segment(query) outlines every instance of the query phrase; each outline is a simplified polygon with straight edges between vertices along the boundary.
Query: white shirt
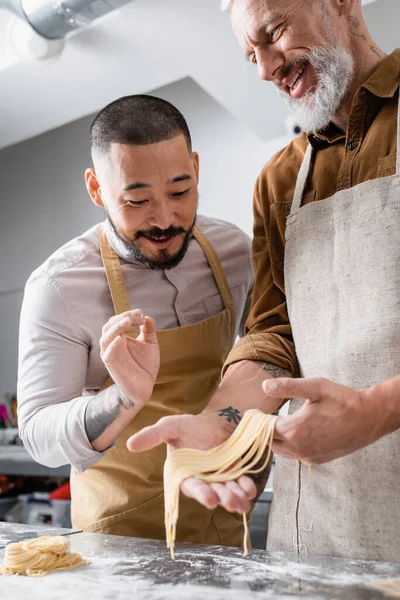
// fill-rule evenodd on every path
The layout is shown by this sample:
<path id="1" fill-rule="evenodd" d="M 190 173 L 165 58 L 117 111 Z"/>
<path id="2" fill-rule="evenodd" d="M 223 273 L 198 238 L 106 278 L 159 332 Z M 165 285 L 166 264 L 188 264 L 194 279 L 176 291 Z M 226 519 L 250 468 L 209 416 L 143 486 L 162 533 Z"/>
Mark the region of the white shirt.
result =
<path id="1" fill-rule="evenodd" d="M 98 237 L 100 223 L 52 254 L 31 276 L 26 285 L 21 314 L 19 348 L 18 411 L 20 434 L 25 446 L 35 460 L 50 467 L 56 467 L 69 463 L 79 472 L 85 470 L 99 460 L 103 454 L 93 449 L 86 435 L 84 418 L 86 407 L 92 395 L 97 393 L 109 375 L 100 357 L 99 339 L 103 325 L 115 314 L 100 253 Z M 119 256 L 131 306 L 156 319 L 158 329 L 166 329 L 193 324 L 222 311 L 224 307 L 210 268 L 199 244 L 193 238 L 184 259 L 172 270 L 152 270 L 131 258 L 107 230 L 108 239 Z M 199 216 L 196 223 L 210 241 L 219 257 L 233 295 L 236 314 L 236 334 L 242 335 L 250 307 L 254 275 L 251 257 L 250 239 L 238 227 L 226 222 Z"/>

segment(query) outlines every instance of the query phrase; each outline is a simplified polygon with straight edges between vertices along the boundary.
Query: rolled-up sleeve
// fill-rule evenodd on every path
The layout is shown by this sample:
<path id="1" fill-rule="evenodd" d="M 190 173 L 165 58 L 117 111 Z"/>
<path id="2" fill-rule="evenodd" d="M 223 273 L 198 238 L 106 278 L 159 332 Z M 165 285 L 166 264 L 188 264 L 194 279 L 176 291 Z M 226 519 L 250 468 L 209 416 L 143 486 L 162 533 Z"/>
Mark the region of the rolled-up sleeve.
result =
<path id="1" fill-rule="evenodd" d="M 88 439 L 85 428 L 85 411 L 91 396 L 82 394 L 85 384 L 89 348 L 83 334 L 72 320 L 54 281 L 43 275 L 31 277 L 26 285 L 20 321 L 18 382 L 18 418 L 20 435 L 27 450 L 36 461 L 49 467 L 58 467 L 68 463 L 80 473 L 101 459 L 104 453 L 94 451 Z"/>
<path id="2" fill-rule="evenodd" d="M 276 222 L 271 221 L 271 215 L 266 177 L 262 175 L 258 180 L 255 188 L 253 208 L 254 214 L 254 234 L 252 252 L 255 271 L 255 282 L 251 310 L 245 326 L 246 335 L 238 341 L 228 356 L 224 368 L 224 373 L 230 364 L 243 360 L 257 360 L 272 363 L 288 370 L 294 375 L 298 373 L 298 368 L 291 328 L 288 316 L 284 289 L 283 266 L 282 262 L 271 261 L 271 252 L 276 252 L 275 244 L 285 245 L 281 238 L 282 233 L 278 230 Z"/>

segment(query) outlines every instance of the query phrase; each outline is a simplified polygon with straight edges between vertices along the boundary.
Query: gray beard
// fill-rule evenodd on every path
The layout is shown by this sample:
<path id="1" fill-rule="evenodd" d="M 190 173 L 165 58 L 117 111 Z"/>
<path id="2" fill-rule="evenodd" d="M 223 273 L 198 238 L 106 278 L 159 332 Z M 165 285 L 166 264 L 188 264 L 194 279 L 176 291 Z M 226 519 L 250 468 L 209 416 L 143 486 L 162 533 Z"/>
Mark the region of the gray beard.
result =
<path id="1" fill-rule="evenodd" d="M 316 88 L 310 90 L 300 99 L 291 98 L 288 94 L 280 90 L 280 94 L 291 110 L 299 126 L 307 132 L 315 132 L 326 128 L 341 106 L 351 83 L 354 70 L 354 62 L 352 57 L 342 45 L 327 47 L 318 47 L 312 50 L 310 54 L 297 60 L 300 65 L 305 59 L 314 67 L 317 78 Z"/>

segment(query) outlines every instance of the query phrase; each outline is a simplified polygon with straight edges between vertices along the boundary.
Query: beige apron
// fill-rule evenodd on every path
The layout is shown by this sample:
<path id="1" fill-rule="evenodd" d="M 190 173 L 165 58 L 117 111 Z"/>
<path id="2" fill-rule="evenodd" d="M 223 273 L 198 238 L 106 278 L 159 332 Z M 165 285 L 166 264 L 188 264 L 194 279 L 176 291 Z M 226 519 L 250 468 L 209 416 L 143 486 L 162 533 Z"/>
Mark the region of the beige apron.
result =
<path id="1" fill-rule="evenodd" d="M 322 377 L 356 388 L 365 388 L 400 374 L 400 115 L 399 111 L 396 175 L 363 183 L 352 188 L 340 191 L 331 198 L 300 207 L 314 152 L 309 144 L 299 175 L 286 231 L 285 270 L 285 284 L 289 315 L 302 377 Z M 313 466 L 309 475 L 307 466 L 292 460 L 278 458 L 274 486 L 274 495 L 267 546 L 269 550 L 358 558 L 400 561 L 400 430 L 348 456 L 320 466 Z M 300 408 L 304 401 L 292 400 L 290 414 Z"/>
<path id="2" fill-rule="evenodd" d="M 73 526 L 87 531 L 150 538 L 165 539 L 163 487 L 163 467 L 167 450 L 164 444 L 150 451 L 138 454 L 130 453 L 126 448 L 126 439 L 143 428 L 155 423 L 164 416 L 190 413 L 197 414 L 202 411 L 219 384 L 221 368 L 233 344 L 235 327 L 235 313 L 232 295 L 220 262 L 211 244 L 196 226 L 193 235 L 202 248 L 212 271 L 225 307 L 222 312 L 196 324 L 157 332 L 161 357 L 161 366 L 152 397 L 149 403 L 119 437 L 116 445 L 99 462 L 83 473 L 71 472 L 72 504 L 72 518 Z M 243 536 L 241 515 L 232 515 L 220 508 L 210 512 L 193 500 L 181 496 L 177 537 L 178 541 L 231 545 L 240 545 Z M 109 244 L 102 230 L 100 236 L 100 248 L 116 315 L 131 309 L 118 256 Z M 137 331 L 133 328 L 127 333 L 133 337 L 137 337 Z M 113 383 L 109 378 L 104 387 Z"/>

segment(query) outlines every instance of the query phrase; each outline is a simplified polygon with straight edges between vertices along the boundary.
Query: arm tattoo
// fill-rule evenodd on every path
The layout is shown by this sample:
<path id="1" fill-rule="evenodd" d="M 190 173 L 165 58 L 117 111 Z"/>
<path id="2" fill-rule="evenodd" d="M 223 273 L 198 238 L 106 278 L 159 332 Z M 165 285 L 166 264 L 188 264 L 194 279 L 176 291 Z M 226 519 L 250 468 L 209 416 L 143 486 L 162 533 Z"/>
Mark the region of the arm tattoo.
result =
<path id="1" fill-rule="evenodd" d="M 293 375 L 289 371 L 283 368 L 273 364 L 261 361 L 253 361 L 261 367 L 261 369 L 267 373 L 269 373 L 275 378 L 286 376 L 290 377 Z M 218 410 L 218 415 L 225 418 L 229 423 L 233 423 L 234 425 L 238 425 L 241 420 L 242 416 L 239 410 L 231 406 Z"/>
<path id="2" fill-rule="evenodd" d="M 291 376 L 291 373 L 287 370 L 274 364 L 261 361 L 255 361 L 256 364 L 260 366 L 262 370 L 272 375 L 274 377 L 272 378 L 277 378 L 287 376 Z"/>
<path id="3" fill-rule="evenodd" d="M 111 424 L 116 420 L 120 413 L 121 408 L 128 409 L 134 406 L 134 402 L 122 394 L 115 384 L 100 392 L 89 401 L 85 413 L 85 427 L 88 438 L 91 443 L 98 439 Z"/>
<path id="4" fill-rule="evenodd" d="M 352 35 L 362 38 L 365 41 L 367 41 L 367 37 L 363 34 L 361 34 L 356 31 L 355 30 L 359 28 L 360 24 L 360 21 L 356 18 L 351 16 L 347 17 L 347 18 L 351 25 L 351 29 L 350 31 Z"/>
<path id="5" fill-rule="evenodd" d="M 379 51 L 376 47 L 372 46 L 370 46 L 370 49 L 377 57 L 382 58 L 382 57 Z"/>
<path id="6" fill-rule="evenodd" d="M 218 411 L 218 415 L 222 417 L 225 417 L 228 422 L 232 422 L 236 425 L 238 425 L 242 417 L 242 416 L 239 410 L 230 406 L 225 408 Z"/>

